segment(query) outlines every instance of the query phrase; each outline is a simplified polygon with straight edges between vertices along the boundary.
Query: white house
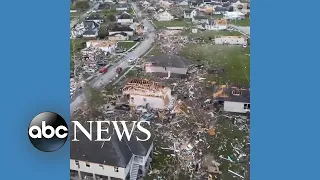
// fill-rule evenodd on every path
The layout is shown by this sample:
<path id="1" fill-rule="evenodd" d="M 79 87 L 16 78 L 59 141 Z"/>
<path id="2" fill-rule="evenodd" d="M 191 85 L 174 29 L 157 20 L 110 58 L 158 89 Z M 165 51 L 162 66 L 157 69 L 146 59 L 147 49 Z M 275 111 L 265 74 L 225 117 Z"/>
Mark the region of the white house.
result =
<path id="1" fill-rule="evenodd" d="M 209 21 L 208 17 L 204 16 L 195 16 L 193 17 L 192 18 L 192 22 L 196 24 L 208 24 L 209 22 Z"/>
<path id="2" fill-rule="evenodd" d="M 250 113 L 250 89 L 233 86 L 221 85 L 223 86 L 218 86 L 214 87 L 214 91 L 213 96 L 214 100 L 222 104 L 223 104 L 223 110 L 227 112 L 242 113 Z"/>
<path id="3" fill-rule="evenodd" d="M 216 36 L 215 39 L 215 44 L 232 45 L 247 45 L 247 39 L 245 37 L 241 36 Z"/>
<path id="4" fill-rule="evenodd" d="M 222 30 L 226 30 L 227 28 L 227 20 L 225 19 L 221 19 L 217 20 L 209 20 L 207 25 L 206 23 L 205 25 L 205 29 L 208 30 L 217 30 L 215 31 Z"/>
<path id="5" fill-rule="evenodd" d="M 119 16 L 117 18 L 117 23 L 124 24 L 132 24 L 134 20 L 132 15 L 126 12 L 124 12 Z"/>
<path id="6" fill-rule="evenodd" d="M 106 54 L 112 54 L 114 53 L 117 46 L 117 43 L 114 41 L 97 40 L 92 40 L 94 41 L 88 41 L 86 42 L 86 46 L 87 48 L 91 47 L 100 49 Z"/>
<path id="7" fill-rule="evenodd" d="M 191 19 L 197 15 L 198 14 L 196 9 L 191 9 L 187 10 L 184 10 L 184 18 L 187 19 Z"/>
<path id="8" fill-rule="evenodd" d="M 132 29 L 128 26 L 115 26 L 113 27 L 108 29 L 109 35 L 113 35 L 114 34 L 123 32 L 127 34 L 129 36 L 133 36 L 134 34 L 134 30 Z"/>
<path id="9" fill-rule="evenodd" d="M 128 34 L 124 32 L 119 32 L 121 33 L 115 33 L 111 35 L 108 36 L 108 40 L 113 41 L 124 41 L 129 40 L 129 38 Z"/>
<path id="10" fill-rule="evenodd" d="M 123 95 L 128 97 L 129 99 L 129 105 L 132 106 L 147 106 L 153 109 L 161 109 L 161 110 L 165 109 L 171 104 L 172 104 L 173 97 L 171 95 L 171 89 L 156 82 L 147 80 L 145 79 L 131 79 L 122 89 L 122 91 Z"/>
<path id="11" fill-rule="evenodd" d="M 245 17 L 246 16 L 242 13 L 237 11 L 235 12 L 226 12 L 224 15 L 225 18 L 228 19 L 232 20 L 235 19 L 244 19 Z"/>
<path id="12" fill-rule="evenodd" d="M 165 11 L 164 12 L 158 13 L 155 14 L 154 17 L 157 21 L 170 21 L 174 19 L 174 15 L 173 17 L 169 12 Z"/>
<path id="13" fill-rule="evenodd" d="M 82 37 L 89 39 L 97 38 L 99 30 L 99 24 L 96 23 L 92 21 L 86 21 L 75 25 L 75 27 L 71 29 L 71 38 L 75 38 L 80 36 L 84 36 Z"/>
<path id="14" fill-rule="evenodd" d="M 109 134 L 106 132 L 102 132 L 102 137 L 111 137 L 111 141 L 105 141 L 101 142 L 97 141 L 91 141 L 82 133 L 77 133 L 77 139 L 80 141 L 72 141 L 70 149 L 70 171 L 71 179 L 78 179 L 83 180 L 88 179 L 117 179 L 121 180 L 132 179 L 137 179 L 138 174 L 145 175 L 149 165 L 152 160 L 153 142 L 153 136 L 148 141 L 142 142 L 137 142 L 136 137 L 145 138 L 146 135 L 138 132 L 134 132 L 129 142 L 125 137 L 120 141 L 116 135 L 117 134 Z M 92 139 L 97 139 L 97 132 L 93 130 L 92 135 Z"/>

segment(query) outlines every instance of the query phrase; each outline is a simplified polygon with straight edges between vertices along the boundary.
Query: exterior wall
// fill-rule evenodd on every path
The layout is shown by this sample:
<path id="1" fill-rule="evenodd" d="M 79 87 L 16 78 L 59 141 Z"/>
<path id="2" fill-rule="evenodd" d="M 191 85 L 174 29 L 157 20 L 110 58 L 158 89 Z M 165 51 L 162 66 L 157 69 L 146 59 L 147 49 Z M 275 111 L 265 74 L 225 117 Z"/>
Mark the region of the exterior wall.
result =
<path id="1" fill-rule="evenodd" d="M 242 45 L 247 44 L 247 40 L 243 37 L 237 37 L 239 38 L 235 37 L 216 37 L 215 40 L 215 44 L 225 44 L 238 45 Z"/>
<path id="2" fill-rule="evenodd" d="M 235 102 L 225 101 L 224 104 L 224 111 L 230 112 L 241 113 L 247 113 L 248 110 L 244 109 L 244 105 L 247 104 L 251 104 L 249 103 Z"/>
<path id="3" fill-rule="evenodd" d="M 191 14 L 188 14 L 184 13 L 184 18 L 187 19 L 191 19 L 192 18 Z"/>
<path id="4" fill-rule="evenodd" d="M 118 24 L 119 23 L 126 24 L 133 23 L 133 19 L 117 19 Z"/>
<path id="5" fill-rule="evenodd" d="M 86 162 L 80 161 L 79 162 L 80 168 L 77 166 L 75 160 L 71 159 L 70 160 L 70 169 L 73 170 L 80 171 L 88 173 L 96 174 L 97 175 L 108 176 L 116 178 L 125 179 L 127 174 L 125 170 L 125 168 L 122 168 L 118 167 L 118 172 L 115 172 L 115 168 L 113 166 L 101 165 L 94 163 L 90 163 L 90 167 L 88 167 L 86 166 Z"/>
<path id="6" fill-rule="evenodd" d="M 114 34 L 123 32 L 127 34 L 129 35 L 127 36 L 133 36 L 133 31 L 113 31 L 108 33 L 110 34 L 108 35 L 113 35 Z"/>
<path id="7" fill-rule="evenodd" d="M 158 14 L 154 17 L 159 21 L 170 21 L 174 19 L 174 18 L 171 14 L 167 13 L 163 12 L 165 13 Z"/>
<path id="8" fill-rule="evenodd" d="M 166 69 L 162 67 L 152 66 L 147 66 L 145 69 L 147 73 L 151 73 L 155 72 L 162 73 L 168 73 L 170 70 L 170 73 L 179 74 L 186 74 L 187 72 L 187 68 L 181 68 L 167 67 Z"/>
<path id="9" fill-rule="evenodd" d="M 223 30 L 227 29 L 227 25 L 206 25 L 205 29 L 208 30 Z"/>
<path id="10" fill-rule="evenodd" d="M 149 106 L 152 108 L 159 109 L 163 109 L 165 108 L 164 99 L 161 97 L 152 97 L 148 96 L 134 95 L 130 95 L 130 99 L 129 103 L 130 105 L 139 106 L 147 106 L 145 105 L 149 103 Z"/>
<path id="11" fill-rule="evenodd" d="M 129 37 L 127 36 L 122 36 L 118 35 L 120 36 L 110 36 L 109 35 L 108 40 L 119 41 L 124 41 L 129 39 Z"/>

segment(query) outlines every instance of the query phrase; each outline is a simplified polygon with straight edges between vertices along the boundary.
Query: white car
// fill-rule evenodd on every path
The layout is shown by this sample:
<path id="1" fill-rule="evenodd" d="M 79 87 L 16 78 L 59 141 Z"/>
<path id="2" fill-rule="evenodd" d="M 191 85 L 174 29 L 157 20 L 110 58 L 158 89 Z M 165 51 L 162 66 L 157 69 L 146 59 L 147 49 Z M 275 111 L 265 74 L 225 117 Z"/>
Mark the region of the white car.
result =
<path id="1" fill-rule="evenodd" d="M 138 59 L 135 57 L 131 57 L 128 59 L 129 60 L 127 61 L 131 63 L 136 61 Z"/>

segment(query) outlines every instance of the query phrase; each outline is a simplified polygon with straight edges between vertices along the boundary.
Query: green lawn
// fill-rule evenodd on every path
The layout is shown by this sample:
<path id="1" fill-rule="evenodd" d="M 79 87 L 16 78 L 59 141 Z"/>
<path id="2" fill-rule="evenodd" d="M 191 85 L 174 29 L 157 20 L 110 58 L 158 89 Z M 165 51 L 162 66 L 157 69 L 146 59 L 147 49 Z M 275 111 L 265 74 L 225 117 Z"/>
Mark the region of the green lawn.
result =
<path id="1" fill-rule="evenodd" d="M 214 81 L 220 84 L 230 83 L 232 84 L 249 86 L 250 82 L 250 48 L 245 48 L 237 46 L 227 46 L 207 44 L 190 44 L 185 47 L 180 53 L 180 55 L 185 57 L 189 59 L 194 62 L 197 62 L 199 59 L 198 63 L 204 64 L 208 67 L 213 68 L 225 68 L 225 73 L 219 76 L 211 75 L 207 75 L 206 77 L 208 81 Z"/>
<path id="2" fill-rule="evenodd" d="M 134 46 L 137 42 L 118 42 L 118 47 L 125 48 L 127 50 Z"/>
<path id="3" fill-rule="evenodd" d="M 232 20 L 231 23 L 238 26 L 250 26 L 250 19 L 246 18 L 248 19 L 238 20 Z"/>
<path id="4" fill-rule="evenodd" d="M 72 60 L 73 54 L 80 52 L 81 49 L 85 48 L 86 44 L 85 46 L 85 41 L 80 39 L 72 39 L 74 40 L 70 40 L 70 74 L 74 73 L 73 72 L 74 66 L 74 62 Z"/>
<path id="5" fill-rule="evenodd" d="M 153 22 L 158 30 L 159 29 L 160 29 L 168 27 L 178 27 L 176 26 L 180 27 L 179 26 L 187 27 L 192 24 L 189 22 L 187 22 L 183 20 L 179 21 L 177 20 L 173 20 L 171 21 L 153 21 Z"/>

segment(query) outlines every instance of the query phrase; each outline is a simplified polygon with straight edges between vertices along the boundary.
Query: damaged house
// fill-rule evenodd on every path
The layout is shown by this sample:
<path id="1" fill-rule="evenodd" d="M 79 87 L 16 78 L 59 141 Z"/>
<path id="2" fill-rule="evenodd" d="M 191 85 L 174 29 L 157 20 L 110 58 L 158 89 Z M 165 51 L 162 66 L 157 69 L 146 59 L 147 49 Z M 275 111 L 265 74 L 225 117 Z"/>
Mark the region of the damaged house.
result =
<path id="1" fill-rule="evenodd" d="M 129 100 L 129 105 L 132 106 L 142 106 L 149 107 L 149 108 L 162 110 L 165 109 L 172 104 L 173 104 L 173 98 L 171 95 L 171 89 L 156 82 L 147 80 L 145 79 L 131 79 L 122 89 L 123 95 L 127 97 Z"/>
<path id="2" fill-rule="evenodd" d="M 119 140 L 115 133 L 111 135 L 106 132 L 102 132 L 102 137 L 107 138 L 111 137 L 110 141 L 91 141 L 82 133 L 77 133 L 77 139 L 80 141 L 72 141 L 70 149 L 71 153 L 70 160 L 70 173 L 74 180 L 75 179 L 83 180 L 88 178 L 91 179 L 115 179 L 120 180 L 135 179 L 139 176 L 143 176 L 147 174 L 147 169 L 152 161 L 153 141 L 153 137 L 146 141 L 137 141 L 136 138 L 145 139 L 147 135 L 134 131 L 129 142 L 125 137 Z M 92 132 L 92 139 L 97 139 L 97 132 Z"/>
<path id="3" fill-rule="evenodd" d="M 190 65 L 190 61 L 182 57 L 175 55 L 162 55 L 158 56 L 154 56 L 148 59 L 144 66 L 146 73 L 152 73 L 158 76 L 163 77 L 167 76 L 168 77 L 175 76 L 182 77 L 187 75 L 187 72 Z"/>
<path id="4" fill-rule="evenodd" d="M 219 103 L 223 104 L 223 110 L 227 112 L 242 113 L 250 113 L 250 89 L 248 88 L 243 88 L 234 86 L 222 85 L 220 86 L 215 86 L 213 96 L 214 100 L 219 102 Z"/>

